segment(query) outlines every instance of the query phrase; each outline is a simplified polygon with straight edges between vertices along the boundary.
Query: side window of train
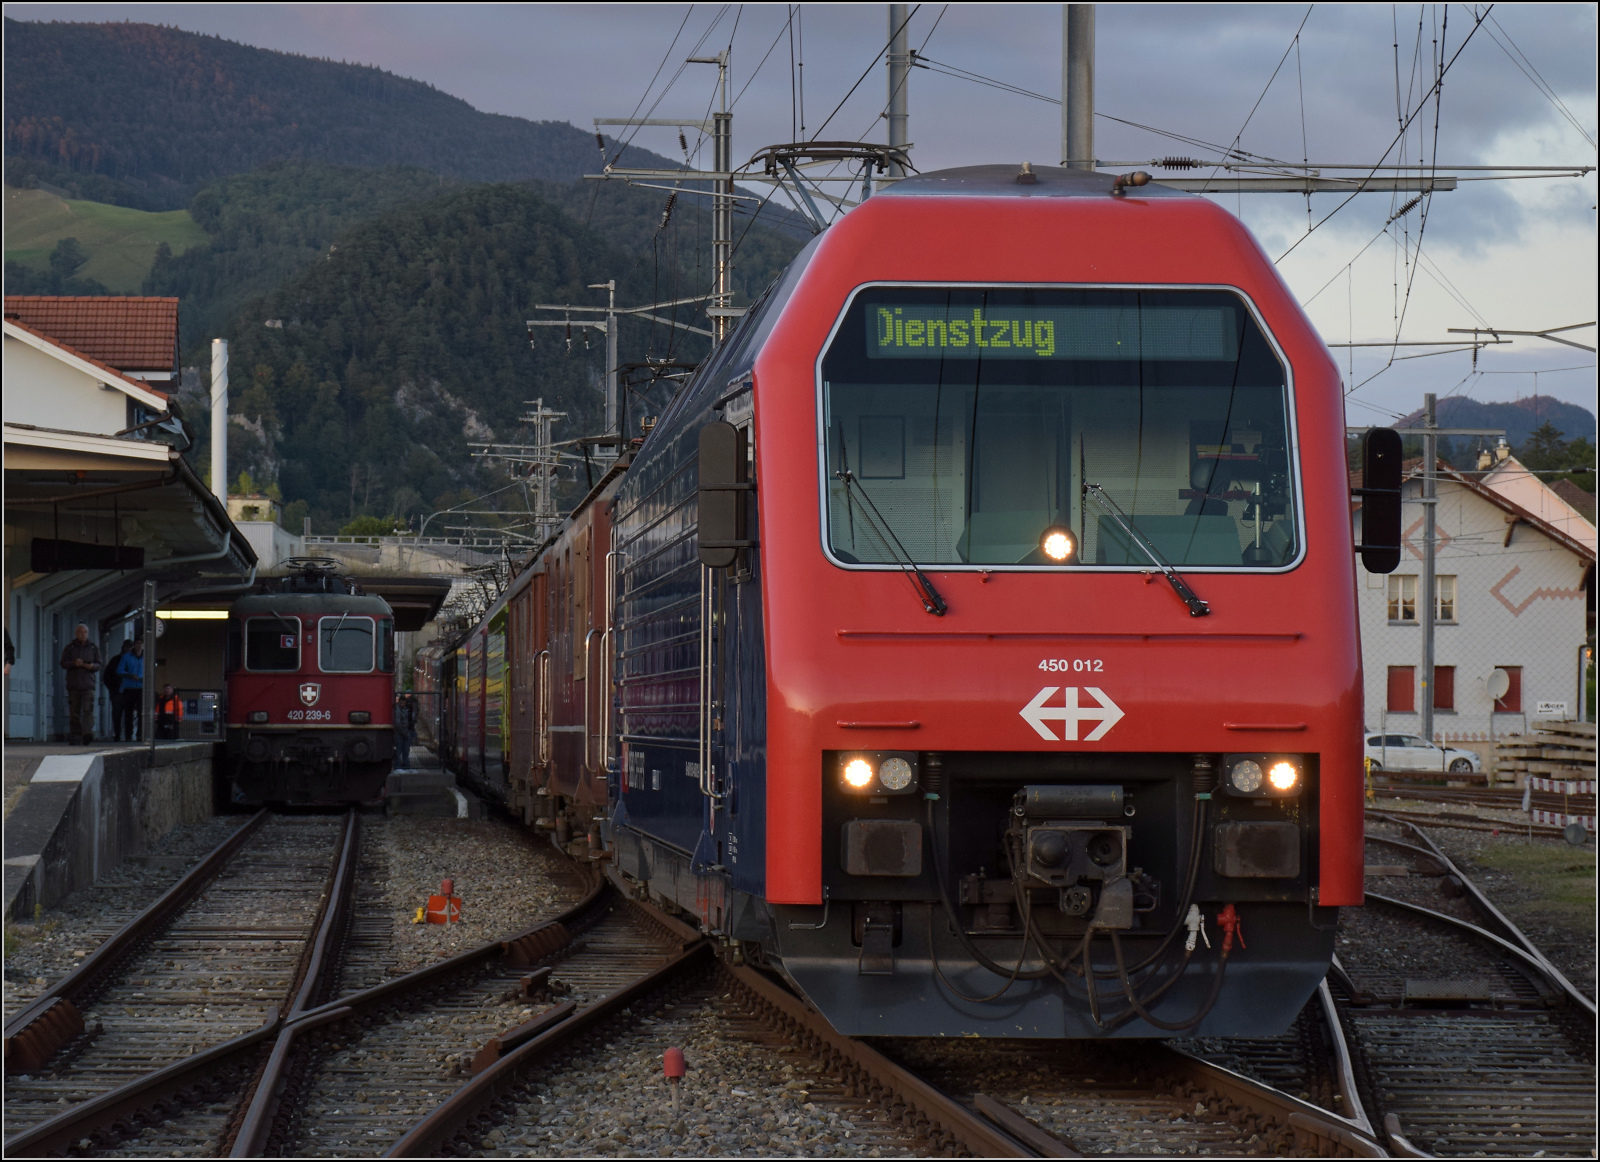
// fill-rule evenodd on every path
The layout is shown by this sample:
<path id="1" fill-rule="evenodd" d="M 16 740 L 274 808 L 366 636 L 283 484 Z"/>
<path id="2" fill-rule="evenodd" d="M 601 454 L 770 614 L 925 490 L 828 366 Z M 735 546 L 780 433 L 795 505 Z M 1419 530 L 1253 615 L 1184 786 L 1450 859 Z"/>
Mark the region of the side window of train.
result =
<path id="1" fill-rule="evenodd" d="M 392 620 L 385 619 L 381 623 L 380 637 L 379 670 L 386 672 L 392 672 L 395 667 L 394 636 L 394 626 Z"/>
<path id="2" fill-rule="evenodd" d="M 374 669 L 376 624 L 372 617 L 325 616 L 319 622 L 319 664 L 322 672 L 369 672 Z"/>
<path id="3" fill-rule="evenodd" d="M 297 617 L 253 617 L 245 623 L 245 668 L 254 671 L 294 671 L 300 669 L 300 622 Z"/>

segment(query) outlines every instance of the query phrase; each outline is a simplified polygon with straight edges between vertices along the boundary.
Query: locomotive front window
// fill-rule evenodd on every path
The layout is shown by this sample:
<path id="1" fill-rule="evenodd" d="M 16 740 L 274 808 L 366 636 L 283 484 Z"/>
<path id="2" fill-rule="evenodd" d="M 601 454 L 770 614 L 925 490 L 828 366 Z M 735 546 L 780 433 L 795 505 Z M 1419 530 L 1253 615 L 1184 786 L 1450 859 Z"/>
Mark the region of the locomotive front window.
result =
<path id="1" fill-rule="evenodd" d="M 894 565 L 898 560 L 895 538 L 919 565 L 1060 567 L 1040 549 L 1046 530 L 1068 529 L 1078 541 L 1062 566 L 1148 567 L 1148 559 L 1084 485 L 1097 484 L 1168 561 L 1179 567 L 1266 568 L 1286 566 L 1299 554 L 1285 368 L 1239 296 L 1221 291 L 875 287 L 858 294 L 824 356 L 822 374 L 828 548 L 841 564 Z"/>
<path id="2" fill-rule="evenodd" d="M 297 671 L 300 667 L 300 653 L 299 649 L 300 623 L 299 618 L 274 616 L 249 618 L 245 626 L 245 667 L 252 671 Z"/>
<path id="3" fill-rule="evenodd" d="M 320 667 L 323 672 L 370 672 L 374 667 L 375 623 L 371 617 L 325 616 L 319 623 Z"/>

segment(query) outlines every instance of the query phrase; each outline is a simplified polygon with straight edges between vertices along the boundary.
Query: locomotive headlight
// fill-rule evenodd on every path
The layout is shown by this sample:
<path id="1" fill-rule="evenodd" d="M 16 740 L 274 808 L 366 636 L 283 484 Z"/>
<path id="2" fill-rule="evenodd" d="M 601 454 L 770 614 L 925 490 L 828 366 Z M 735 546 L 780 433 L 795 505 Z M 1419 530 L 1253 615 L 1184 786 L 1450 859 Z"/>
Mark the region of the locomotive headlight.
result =
<path id="1" fill-rule="evenodd" d="M 844 766 L 843 776 L 846 784 L 853 789 L 862 790 L 871 786 L 874 780 L 874 772 L 870 763 L 862 758 L 856 758 L 851 760 Z"/>
<path id="2" fill-rule="evenodd" d="M 1040 549 L 1047 560 L 1058 563 L 1067 561 L 1075 552 L 1075 538 L 1069 529 L 1058 525 L 1053 525 L 1044 530 L 1040 538 Z"/>
<path id="3" fill-rule="evenodd" d="M 904 790 L 910 784 L 912 777 L 912 769 L 907 761 L 898 757 L 893 757 L 884 761 L 878 772 L 879 780 L 885 790 L 896 791 Z"/>
<path id="4" fill-rule="evenodd" d="M 838 771 L 843 790 L 873 796 L 905 795 L 916 792 L 918 780 L 918 755 L 914 752 L 847 752 L 837 757 Z"/>
<path id="5" fill-rule="evenodd" d="M 1277 754 L 1230 754 L 1224 756 L 1223 767 L 1225 772 L 1224 789 L 1231 795 L 1262 799 L 1298 797 L 1302 793 L 1306 772 L 1306 756 Z"/>
<path id="6" fill-rule="evenodd" d="M 371 721 L 371 711 L 351 711 L 348 716 L 349 722 L 353 724 L 369 724 Z"/>
<path id="7" fill-rule="evenodd" d="M 1259 790 L 1263 781 L 1263 774 L 1260 764 L 1251 759 L 1241 759 L 1233 764 L 1229 771 L 1229 782 L 1235 790 L 1244 794 L 1252 794 Z"/>
<path id="8" fill-rule="evenodd" d="M 249 723 L 265 723 L 269 721 L 269 712 L 262 710 L 249 712 L 248 719 Z"/>

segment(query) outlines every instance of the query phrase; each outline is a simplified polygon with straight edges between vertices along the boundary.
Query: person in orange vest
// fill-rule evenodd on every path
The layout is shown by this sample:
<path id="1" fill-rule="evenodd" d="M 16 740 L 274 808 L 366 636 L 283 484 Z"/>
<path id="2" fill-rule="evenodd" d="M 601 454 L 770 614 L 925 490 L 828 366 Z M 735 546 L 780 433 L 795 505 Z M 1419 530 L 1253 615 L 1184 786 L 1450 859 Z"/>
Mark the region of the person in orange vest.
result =
<path id="1" fill-rule="evenodd" d="M 168 684 L 163 686 L 162 691 L 155 708 L 156 720 L 155 738 L 160 739 L 172 740 L 179 738 L 179 729 L 183 716 L 183 704 L 181 699 L 177 697 L 172 686 Z"/>

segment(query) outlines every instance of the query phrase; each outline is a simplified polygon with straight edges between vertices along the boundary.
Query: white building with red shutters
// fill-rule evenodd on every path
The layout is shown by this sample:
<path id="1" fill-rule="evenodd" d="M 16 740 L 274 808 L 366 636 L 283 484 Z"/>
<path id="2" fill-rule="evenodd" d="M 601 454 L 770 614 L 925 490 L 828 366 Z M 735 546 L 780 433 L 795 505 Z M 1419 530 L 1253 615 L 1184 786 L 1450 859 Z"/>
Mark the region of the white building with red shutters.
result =
<path id="1" fill-rule="evenodd" d="M 1525 469 L 1512 458 L 1488 474 L 1455 472 L 1441 465 L 1437 482 L 1437 548 L 1435 607 L 1434 740 L 1478 749 L 1489 769 L 1493 738 L 1526 731 L 1531 721 L 1578 717 L 1582 711 L 1582 652 L 1594 624 L 1595 527 Z M 1391 575 L 1369 574 L 1357 563 L 1368 734 L 1419 734 L 1419 700 L 1431 689 L 1421 681 L 1423 532 L 1422 477 L 1419 464 L 1410 467 L 1404 485 L 1402 560 Z M 1506 692 L 1496 699 L 1491 692 L 1502 685 Z"/>

